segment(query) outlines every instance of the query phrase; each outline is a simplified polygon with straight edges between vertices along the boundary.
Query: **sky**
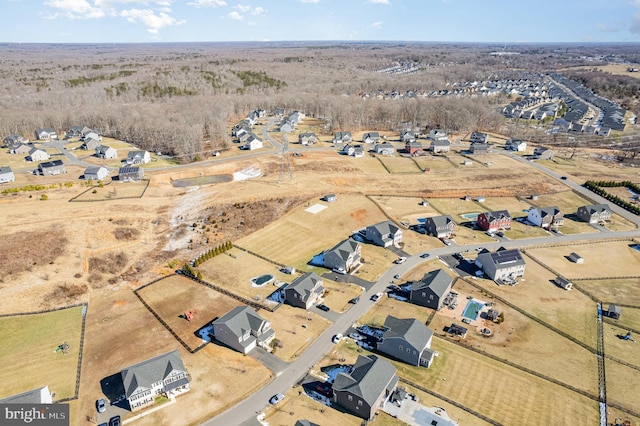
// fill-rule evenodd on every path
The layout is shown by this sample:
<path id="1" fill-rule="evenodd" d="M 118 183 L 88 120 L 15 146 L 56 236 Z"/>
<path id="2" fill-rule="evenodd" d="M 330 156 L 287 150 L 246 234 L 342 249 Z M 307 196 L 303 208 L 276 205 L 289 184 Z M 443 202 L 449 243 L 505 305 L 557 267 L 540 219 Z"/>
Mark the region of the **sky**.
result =
<path id="1" fill-rule="evenodd" d="M 273 41 L 323 40 L 368 41 L 479 42 L 512 43 L 547 42 L 640 42 L 640 0 L 561 0 L 536 2 L 517 0 L 332 0 L 235 0 L 0 0 L 0 42 L 21 43 L 126 43 L 171 42 Z"/>

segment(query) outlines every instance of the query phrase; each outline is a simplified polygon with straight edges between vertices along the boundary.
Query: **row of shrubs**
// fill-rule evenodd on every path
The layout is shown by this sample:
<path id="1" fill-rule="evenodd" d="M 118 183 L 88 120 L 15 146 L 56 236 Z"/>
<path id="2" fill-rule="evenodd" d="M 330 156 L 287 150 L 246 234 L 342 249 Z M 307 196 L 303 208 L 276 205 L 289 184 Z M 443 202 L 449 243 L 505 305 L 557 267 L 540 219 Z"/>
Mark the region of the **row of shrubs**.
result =
<path id="1" fill-rule="evenodd" d="M 61 183 L 46 185 L 36 184 L 19 187 L 6 188 L 0 193 L 5 194 L 9 194 L 13 193 L 26 192 L 39 191 L 49 189 L 53 189 L 65 187 L 69 188 L 73 186 L 73 182 L 64 182 L 66 183 Z"/>
<path id="2" fill-rule="evenodd" d="M 228 241 L 214 248 L 207 251 L 194 260 L 193 265 L 195 267 L 197 267 L 206 261 L 231 249 L 233 245 L 231 241 Z"/>
<path id="3" fill-rule="evenodd" d="M 584 185 L 586 188 L 628 211 L 640 216 L 640 207 L 631 203 L 624 199 L 616 195 L 608 193 L 603 187 L 625 187 L 637 193 L 640 193 L 640 186 L 629 181 L 587 181 Z"/>

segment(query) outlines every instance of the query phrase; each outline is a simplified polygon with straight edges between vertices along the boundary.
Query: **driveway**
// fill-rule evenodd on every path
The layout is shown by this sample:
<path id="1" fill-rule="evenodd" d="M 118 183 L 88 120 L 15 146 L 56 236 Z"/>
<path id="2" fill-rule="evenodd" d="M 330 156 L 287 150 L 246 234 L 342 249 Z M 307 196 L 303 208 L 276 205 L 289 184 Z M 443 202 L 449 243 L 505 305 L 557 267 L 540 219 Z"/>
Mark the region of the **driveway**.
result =
<path id="1" fill-rule="evenodd" d="M 264 350 L 264 349 L 258 347 L 253 350 L 249 352 L 249 356 L 254 359 L 258 361 L 277 375 L 278 374 L 285 370 L 289 363 L 281 360 L 271 353 Z"/>

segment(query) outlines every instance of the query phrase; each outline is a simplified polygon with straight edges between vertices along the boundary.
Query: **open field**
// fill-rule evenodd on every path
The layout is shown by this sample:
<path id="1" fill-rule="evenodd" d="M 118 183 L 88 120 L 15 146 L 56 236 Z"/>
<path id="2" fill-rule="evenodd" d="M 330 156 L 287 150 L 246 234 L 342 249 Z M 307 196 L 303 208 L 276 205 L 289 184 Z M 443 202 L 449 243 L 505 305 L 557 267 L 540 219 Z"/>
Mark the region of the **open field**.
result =
<path id="1" fill-rule="evenodd" d="M 618 404 L 633 411 L 638 412 L 638 395 L 640 395 L 640 371 L 628 367 L 608 360 L 606 361 L 607 391 L 607 401 Z"/>
<path id="2" fill-rule="evenodd" d="M 180 275 L 176 275 L 164 279 L 140 290 L 138 294 L 190 348 L 194 349 L 203 343 L 202 339 L 195 335 L 196 331 L 211 321 L 223 315 L 241 303 L 234 299 Z M 183 316 L 186 311 L 191 311 L 195 314 L 192 322 L 187 321 Z"/>
<path id="3" fill-rule="evenodd" d="M 330 321 L 313 312 L 284 304 L 275 312 L 270 312 L 266 310 L 260 310 L 259 315 L 271 322 L 271 327 L 276 333 L 276 339 L 281 343 L 274 351 L 275 356 L 285 361 L 291 362 L 301 353 L 330 325 Z"/>
<path id="4" fill-rule="evenodd" d="M 422 173 L 418 166 L 409 158 L 397 157 L 381 156 L 376 157 L 388 168 L 391 173 L 401 173 L 405 174 L 410 173 Z"/>
<path id="5" fill-rule="evenodd" d="M 640 252 L 629 247 L 630 241 L 602 241 L 587 244 L 537 248 L 528 250 L 535 258 L 544 263 L 555 271 L 570 279 L 575 278 L 602 278 L 623 276 L 629 274 L 637 275 L 633 271 L 640 271 Z M 575 264 L 566 258 L 571 252 L 575 252 L 584 258 L 584 264 Z M 602 262 L 602 259 L 607 259 L 607 262 Z M 615 257 L 610 255 L 616 253 Z"/>
<path id="6" fill-rule="evenodd" d="M 397 374 L 456 401 L 505 425 L 535 425 L 558 424 L 579 426 L 598 421 L 598 407 L 596 402 L 566 389 L 473 352 L 442 339 L 434 338 L 432 346 L 439 354 L 430 369 L 409 366 L 395 361 L 390 361 L 398 370 Z M 327 365 L 336 364 L 339 359 L 345 359 L 345 363 L 352 363 L 358 355 L 357 346 L 347 339 L 332 351 L 319 365 Z M 369 353 L 361 349 L 361 353 Z M 556 402 L 563 401 L 562 405 Z"/>
<path id="7" fill-rule="evenodd" d="M 596 158 L 596 155 L 609 154 L 609 151 L 595 150 L 580 151 L 573 159 L 568 159 L 571 154 L 572 148 L 563 149 L 559 148 L 556 152 L 555 160 L 536 160 L 542 165 L 560 174 L 568 176 L 570 180 L 580 184 L 587 180 L 636 180 L 638 175 L 636 168 L 630 167 L 624 167 L 616 163 L 608 161 L 601 161 Z"/>
<path id="8" fill-rule="evenodd" d="M 640 306 L 636 306 L 633 308 L 626 306 L 623 309 L 624 314 L 619 319 L 614 322 L 621 327 L 628 327 L 632 328 L 636 330 L 640 330 Z M 608 305 L 604 305 L 604 309 L 606 309 Z"/>
<path id="9" fill-rule="evenodd" d="M 539 194 L 538 200 L 531 200 L 531 205 L 538 207 L 557 206 L 565 215 L 574 214 L 580 206 L 591 204 L 593 202 L 570 190 L 555 193 Z"/>
<path id="10" fill-rule="evenodd" d="M 74 397 L 81 335 L 82 314 L 83 307 L 79 306 L 58 311 L 29 315 L 0 318 L 0 363 L 6 366 L 0 386 L 0 399 L 48 385 L 51 392 L 55 394 L 54 400 Z M 68 342 L 69 348 L 67 355 L 55 349 L 64 342 Z"/>
<path id="11" fill-rule="evenodd" d="M 530 207 L 529 201 L 525 200 L 523 201 L 515 197 L 486 197 L 484 202 L 478 203 L 488 211 L 507 210 L 512 218 L 525 217 L 527 216 L 527 212 L 523 211 Z"/>
<path id="12" fill-rule="evenodd" d="M 238 241 L 238 245 L 268 257 L 278 262 L 304 269 L 313 256 L 332 247 L 350 236 L 354 231 L 386 219 L 380 210 L 364 196 L 340 194 L 337 202 L 329 203 L 311 201 L 295 209 L 280 220 L 269 225 L 263 229 Z M 328 207 L 315 215 L 304 210 L 314 204 L 320 204 Z"/>
<path id="13" fill-rule="evenodd" d="M 453 165 L 454 164 L 459 168 L 464 168 L 464 170 L 471 170 L 485 168 L 481 163 L 484 161 L 483 156 L 479 156 L 471 158 L 472 156 L 467 154 L 466 151 L 469 148 L 464 148 L 462 151 L 458 150 L 450 150 L 447 156 Z M 464 165 L 465 160 L 473 162 L 469 165 Z M 461 152 L 466 154 L 461 156 Z"/>
<path id="14" fill-rule="evenodd" d="M 632 333 L 632 335 L 636 340 L 636 344 L 632 341 L 623 340 L 621 337 L 626 335 L 628 330 L 620 324 L 611 325 L 608 321 L 604 325 L 605 349 L 606 355 L 623 361 L 640 368 L 640 349 L 638 343 L 640 335 Z M 623 315 L 628 313 L 630 309 L 626 307 L 623 311 Z M 610 363 L 614 363 L 614 361 L 606 359 L 607 367 Z M 622 377 L 616 377 L 617 381 Z M 635 323 L 636 328 L 639 323 Z"/>
<path id="15" fill-rule="evenodd" d="M 424 170 L 429 169 L 429 173 L 449 172 L 455 169 L 455 167 L 445 156 L 439 155 L 433 155 L 429 156 L 421 156 L 415 157 L 416 163 Z"/>
<path id="16" fill-rule="evenodd" d="M 391 265 L 394 260 L 397 259 L 397 255 L 390 251 L 382 247 L 367 243 L 363 243 L 362 246 L 361 260 L 363 264 L 354 274 L 358 277 L 368 281 L 376 281 Z"/>
<path id="17" fill-rule="evenodd" d="M 621 303 L 640 306 L 640 295 L 637 290 L 638 278 L 630 278 L 628 279 L 590 279 L 580 280 L 575 282 L 580 288 L 590 295 L 606 303 Z"/>
<path id="18" fill-rule="evenodd" d="M 432 217 L 440 214 L 430 206 L 423 206 L 421 203 L 423 199 L 418 197 L 414 197 L 372 196 L 371 198 L 375 200 L 385 212 L 399 222 L 407 222 L 410 224 L 415 224 L 419 223 L 417 219 L 421 219 L 427 217 Z M 408 232 L 403 231 L 405 235 Z"/>
<path id="19" fill-rule="evenodd" d="M 474 201 L 466 201 L 461 198 L 432 198 L 428 198 L 431 206 L 442 214 L 445 215 L 449 214 L 457 224 L 470 221 L 460 216 L 462 214 L 479 213 L 483 213 L 483 208 Z"/>
<path id="20" fill-rule="evenodd" d="M 72 201 L 102 201 L 115 200 L 125 198 L 138 198 L 143 195 L 149 184 L 149 180 L 143 180 L 135 182 L 126 182 L 110 181 L 110 178 L 107 178 L 108 184 L 104 184 L 103 186 L 97 185 L 84 191 L 84 192 Z"/>
<path id="21" fill-rule="evenodd" d="M 232 248 L 231 250 L 207 260 L 198 267 L 203 276 L 203 280 L 216 285 L 244 298 L 263 303 L 268 296 L 278 289 L 275 282 L 291 282 L 297 277 L 280 272 L 277 266 L 253 255 L 237 248 Z M 250 280 L 265 274 L 274 275 L 275 281 L 260 287 L 254 287 Z"/>
<path id="22" fill-rule="evenodd" d="M 504 231 L 505 237 L 514 240 L 518 239 L 529 238 L 544 237 L 549 236 L 549 232 L 540 227 L 538 227 L 519 222 L 514 220 L 511 224 L 511 230 Z"/>
<path id="23" fill-rule="evenodd" d="M 380 161 L 376 158 L 371 156 L 366 155 L 362 158 L 356 158 L 348 156 L 340 156 L 345 157 L 345 161 L 349 163 L 354 167 L 364 173 L 369 174 L 383 174 L 388 176 L 389 174 Z"/>

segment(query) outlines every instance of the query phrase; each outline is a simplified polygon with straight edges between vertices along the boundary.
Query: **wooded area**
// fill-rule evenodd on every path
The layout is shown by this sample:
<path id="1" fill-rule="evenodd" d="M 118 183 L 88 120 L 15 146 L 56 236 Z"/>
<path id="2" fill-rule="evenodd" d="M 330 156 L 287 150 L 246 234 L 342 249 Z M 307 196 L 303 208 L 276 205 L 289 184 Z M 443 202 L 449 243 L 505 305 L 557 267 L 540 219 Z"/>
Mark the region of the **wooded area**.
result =
<path id="1" fill-rule="evenodd" d="M 131 142 L 142 148 L 191 160 L 204 150 L 226 147 L 230 143 L 229 126 L 255 108 L 296 110 L 328 120 L 327 132 L 342 130 L 399 130 L 403 128 L 445 127 L 449 131 L 474 129 L 495 130 L 503 121 L 496 107 L 509 101 L 505 98 L 417 98 L 394 100 L 369 98 L 365 100 L 358 94 L 374 91 L 419 92 L 442 89 L 455 82 L 517 77 L 523 69 L 540 71 L 604 61 L 613 54 L 629 55 L 631 46 L 538 46 L 518 45 L 515 54 L 501 55 L 502 46 L 468 44 L 330 43 L 308 42 L 304 43 L 215 43 L 104 45 L 0 45 L 0 80 L 3 88 L 0 135 L 21 134 L 32 139 L 35 128 L 52 127 L 61 133 L 76 125 L 88 126 L 106 136 Z M 631 104 L 637 101 L 637 84 L 622 90 L 617 79 L 614 85 L 586 84 Z M 415 63 L 419 71 L 411 74 L 396 75 L 374 72 L 396 62 Z"/>

